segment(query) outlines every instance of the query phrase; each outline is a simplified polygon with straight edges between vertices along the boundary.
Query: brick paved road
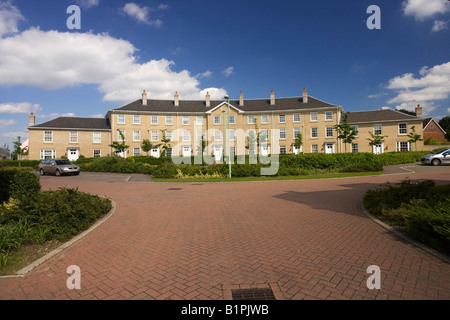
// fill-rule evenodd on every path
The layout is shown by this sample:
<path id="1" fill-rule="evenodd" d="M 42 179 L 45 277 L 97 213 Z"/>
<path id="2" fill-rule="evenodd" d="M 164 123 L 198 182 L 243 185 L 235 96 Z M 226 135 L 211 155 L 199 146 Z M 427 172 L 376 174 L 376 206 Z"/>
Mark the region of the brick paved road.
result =
<path id="1" fill-rule="evenodd" d="M 0 279 L 0 299 L 229 299 L 232 288 L 271 287 L 278 299 L 450 299 L 450 264 L 397 237 L 365 216 L 360 208 L 361 198 L 365 191 L 387 181 L 398 182 L 407 177 L 414 179 L 433 178 L 447 184 L 450 180 L 450 169 L 443 167 L 439 171 L 370 177 L 323 180 L 199 184 L 172 183 L 132 183 L 49 177 L 42 177 L 41 182 L 44 189 L 54 189 L 60 186 L 75 187 L 85 191 L 114 199 L 118 207 L 113 216 L 88 235 L 26 274 L 24 278 Z M 70 290 L 65 286 L 68 275 L 66 270 L 69 265 L 78 265 L 81 270 L 81 290 Z M 368 265 L 378 265 L 381 269 L 381 290 L 369 290 L 365 284 L 369 276 L 366 272 Z"/>

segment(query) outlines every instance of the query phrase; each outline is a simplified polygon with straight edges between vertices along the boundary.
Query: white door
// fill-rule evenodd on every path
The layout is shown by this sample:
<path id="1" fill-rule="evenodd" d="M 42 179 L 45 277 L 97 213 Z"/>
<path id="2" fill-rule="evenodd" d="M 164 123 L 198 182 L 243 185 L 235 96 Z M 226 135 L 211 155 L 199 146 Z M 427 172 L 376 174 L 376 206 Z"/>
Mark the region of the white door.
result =
<path id="1" fill-rule="evenodd" d="M 74 161 L 78 160 L 79 156 L 79 151 L 76 149 L 69 149 L 68 152 L 68 160 L 70 161 Z"/>
<path id="2" fill-rule="evenodd" d="M 293 148 L 293 152 L 294 154 L 298 154 L 302 152 L 302 147 L 298 148 L 297 149 L 294 145 Z"/>
<path id="3" fill-rule="evenodd" d="M 327 143 L 329 144 L 325 144 L 325 151 L 327 154 L 331 154 L 334 153 L 334 144 L 333 144 Z"/>
<path id="4" fill-rule="evenodd" d="M 191 155 L 191 147 L 189 146 L 184 146 L 183 145 L 182 150 L 183 157 L 190 157 Z"/>
<path id="5" fill-rule="evenodd" d="M 268 156 L 269 152 L 269 147 L 267 146 L 261 146 L 261 155 L 266 156 Z"/>
<path id="6" fill-rule="evenodd" d="M 159 158 L 159 149 L 157 148 L 155 149 L 151 149 L 151 156 L 157 158 Z"/>
<path id="7" fill-rule="evenodd" d="M 222 147 L 220 146 L 214 146 L 214 151 L 215 161 L 218 162 L 222 161 Z"/>
<path id="8" fill-rule="evenodd" d="M 374 145 L 373 148 L 373 153 L 377 154 L 381 154 L 383 150 L 383 145 L 381 144 L 377 145 Z"/>

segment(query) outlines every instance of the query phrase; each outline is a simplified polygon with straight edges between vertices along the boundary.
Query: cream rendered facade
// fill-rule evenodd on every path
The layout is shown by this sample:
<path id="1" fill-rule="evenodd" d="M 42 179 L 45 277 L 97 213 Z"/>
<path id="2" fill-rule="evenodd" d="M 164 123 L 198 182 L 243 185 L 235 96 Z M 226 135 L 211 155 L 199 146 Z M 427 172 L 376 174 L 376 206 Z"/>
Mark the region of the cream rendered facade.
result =
<path id="1" fill-rule="evenodd" d="M 201 146 L 201 136 L 206 142 L 206 149 L 203 154 L 215 156 L 218 162 L 226 154 L 242 155 L 252 153 L 247 147 L 249 132 L 257 130 L 268 139 L 260 141 L 259 149 L 253 152 L 258 154 L 309 153 L 362 152 L 384 152 L 422 149 L 423 142 L 418 142 L 417 146 L 409 144 L 407 135 L 414 126 L 418 134 L 423 135 L 420 117 L 405 116 L 393 110 L 348 113 L 350 125 L 357 126 L 359 134 L 352 145 L 345 146 L 337 137 L 337 133 L 334 127 L 342 121 L 344 113 L 342 106 L 330 104 L 309 96 L 305 89 L 301 97 L 275 99 L 272 91 L 270 99 L 244 100 L 242 92 L 238 101 L 210 101 L 208 94 L 203 101 L 180 101 L 177 93 L 173 101 L 163 100 L 148 100 L 145 90 L 141 99 L 119 108 L 109 110 L 104 119 L 76 118 L 60 118 L 38 125 L 34 125 L 34 119 L 29 120 L 29 159 L 66 156 L 73 161 L 81 155 L 88 157 L 113 155 L 114 151 L 110 146 L 111 142 L 120 140 L 119 130 L 124 134 L 126 143 L 129 147 L 124 157 L 147 155 L 142 150 L 141 146 L 144 139 L 148 139 L 154 145 L 161 144 L 162 130 L 172 139 L 170 155 L 188 156 L 200 154 Z M 386 136 L 381 146 L 373 147 L 369 145 L 370 132 L 378 131 L 381 126 L 381 135 Z M 294 147 L 295 134 L 302 133 L 303 143 L 300 151 Z M 155 148 L 148 154 L 159 158 L 161 152 L 161 148 Z"/>

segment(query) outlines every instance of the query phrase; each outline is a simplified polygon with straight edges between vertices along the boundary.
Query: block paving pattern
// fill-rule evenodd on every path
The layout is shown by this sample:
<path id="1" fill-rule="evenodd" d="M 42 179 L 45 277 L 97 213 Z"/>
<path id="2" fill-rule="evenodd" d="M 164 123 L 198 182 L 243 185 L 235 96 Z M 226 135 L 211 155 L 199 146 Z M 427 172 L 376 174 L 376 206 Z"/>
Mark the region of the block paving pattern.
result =
<path id="1" fill-rule="evenodd" d="M 450 169 L 444 166 L 441 171 L 365 177 L 320 180 L 257 182 L 208 183 L 135 183 L 76 180 L 65 177 L 46 176 L 41 179 L 42 189 L 56 189 L 60 187 L 77 187 L 81 190 L 113 199 L 117 206 L 115 214 L 92 232 L 29 272 L 23 278 L 0 278 L 0 299 L 64 299 L 215 300 L 230 299 L 232 289 L 259 288 L 271 288 L 279 300 L 322 299 L 450 299 L 450 264 L 400 238 L 365 216 L 361 209 L 361 199 L 366 191 L 388 181 L 394 183 L 406 179 L 434 179 L 439 183 L 450 183 Z M 69 290 L 65 284 L 69 276 L 66 272 L 69 265 L 78 265 L 81 271 L 81 290 Z M 369 290 L 366 285 L 369 275 L 366 271 L 371 264 L 381 268 L 381 289 Z"/>

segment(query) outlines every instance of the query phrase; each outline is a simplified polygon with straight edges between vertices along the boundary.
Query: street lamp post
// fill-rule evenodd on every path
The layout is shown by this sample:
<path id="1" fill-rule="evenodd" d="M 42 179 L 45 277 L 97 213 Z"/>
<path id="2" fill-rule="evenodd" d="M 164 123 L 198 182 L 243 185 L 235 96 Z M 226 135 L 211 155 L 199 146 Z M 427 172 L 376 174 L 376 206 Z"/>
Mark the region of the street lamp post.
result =
<path id="1" fill-rule="evenodd" d="M 230 110 L 229 97 L 227 94 L 224 98 L 227 100 L 228 110 L 228 135 L 227 139 L 228 151 L 228 158 L 229 174 L 229 178 L 231 178 L 231 161 L 230 142 L 229 138 L 230 130 Z"/>

